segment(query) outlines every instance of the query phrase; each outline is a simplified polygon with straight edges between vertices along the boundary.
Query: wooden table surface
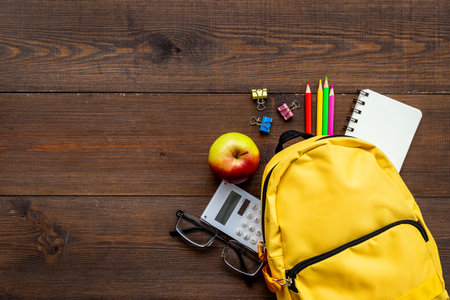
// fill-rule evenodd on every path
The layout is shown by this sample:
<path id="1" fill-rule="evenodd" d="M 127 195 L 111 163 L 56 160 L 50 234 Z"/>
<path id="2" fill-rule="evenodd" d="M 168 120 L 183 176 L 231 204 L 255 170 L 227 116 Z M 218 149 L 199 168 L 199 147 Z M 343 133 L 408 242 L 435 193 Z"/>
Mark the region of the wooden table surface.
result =
<path id="1" fill-rule="evenodd" d="M 237 131 L 249 135 L 261 150 L 261 166 L 242 187 L 258 197 L 264 167 L 273 154 L 278 136 L 287 129 L 304 130 L 304 109 L 297 110 L 289 122 L 283 121 L 276 110 L 277 105 L 294 100 L 303 101 L 306 81 L 311 81 L 314 99 L 318 80 L 326 76 L 334 83 L 336 94 L 336 134 L 343 134 L 349 109 L 358 89 L 369 88 L 421 109 L 423 117 L 400 174 L 416 199 L 439 248 L 445 278 L 450 281 L 450 163 L 449 156 L 450 98 L 450 1 L 444 1 L 289 1 L 237 1 L 135 0 L 73 1 L 0 1 L 0 299 L 74 298 L 193 299 L 273 299 L 260 276 L 247 283 L 222 263 L 220 242 L 204 250 L 191 247 L 178 238 L 169 235 L 176 222 L 175 212 L 180 208 L 200 215 L 219 183 L 208 167 L 207 155 L 212 142 L 224 132 Z M 261 135 L 256 127 L 249 126 L 250 116 L 261 116 L 251 98 L 253 88 L 268 88 L 269 96 L 264 114 L 275 118 L 271 134 Z"/>

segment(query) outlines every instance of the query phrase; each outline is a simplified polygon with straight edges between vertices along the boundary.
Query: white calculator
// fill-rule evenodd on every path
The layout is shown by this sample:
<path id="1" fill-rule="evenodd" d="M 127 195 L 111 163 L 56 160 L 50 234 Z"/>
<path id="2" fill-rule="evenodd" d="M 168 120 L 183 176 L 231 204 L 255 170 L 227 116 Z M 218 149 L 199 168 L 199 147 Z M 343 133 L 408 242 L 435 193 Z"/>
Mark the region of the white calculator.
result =
<path id="1" fill-rule="evenodd" d="M 233 184 L 222 181 L 209 203 L 200 217 L 205 221 L 239 242 L 246 246 L 253 251 L 258 252 L 258 243 L 263 240 L 261 225 L 261 213 L 260 200 L 242 189 Z"/>

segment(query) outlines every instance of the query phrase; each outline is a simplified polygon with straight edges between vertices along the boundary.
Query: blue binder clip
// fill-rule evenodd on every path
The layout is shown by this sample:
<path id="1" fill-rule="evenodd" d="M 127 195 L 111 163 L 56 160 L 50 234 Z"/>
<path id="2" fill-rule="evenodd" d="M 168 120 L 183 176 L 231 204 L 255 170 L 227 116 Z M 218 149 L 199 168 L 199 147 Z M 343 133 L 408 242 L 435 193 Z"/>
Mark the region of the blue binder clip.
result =
<path id="1" fill-rule="evenodd" d="M 261 121 L 261 118 L 252 117 L 250 120 L 250 125 L 258 125 L 260 126 L 259 129 L 261 132 L 265 132 L 269 134 L 273 119 L 268 117 L 263 116 Z"/>

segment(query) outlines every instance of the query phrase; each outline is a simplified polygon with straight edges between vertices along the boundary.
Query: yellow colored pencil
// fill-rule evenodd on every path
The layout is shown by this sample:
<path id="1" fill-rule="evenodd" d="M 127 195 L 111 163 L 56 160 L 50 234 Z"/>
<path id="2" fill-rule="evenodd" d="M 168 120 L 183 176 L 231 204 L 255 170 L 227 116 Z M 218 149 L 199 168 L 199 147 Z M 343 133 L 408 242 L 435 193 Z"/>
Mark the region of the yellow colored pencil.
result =
<path id="1" fill-rule="evenodd" d="M 316 104 L 317 109 L 317 113 L 316 124 L 317 124 L 316 129 L 316 134 L 317 136 L 322 135 L 322 124 L 323 104 L 323 95 L 322 82 L 320 78 L 319 85 L 317 92 L 317 106 Z"/>

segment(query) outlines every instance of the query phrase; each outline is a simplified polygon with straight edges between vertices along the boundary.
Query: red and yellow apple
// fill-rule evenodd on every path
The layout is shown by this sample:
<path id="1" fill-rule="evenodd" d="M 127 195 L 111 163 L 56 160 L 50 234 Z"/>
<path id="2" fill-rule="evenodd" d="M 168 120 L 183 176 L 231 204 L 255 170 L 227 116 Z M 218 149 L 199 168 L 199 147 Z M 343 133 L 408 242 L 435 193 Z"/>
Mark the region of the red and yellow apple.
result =
<path id="1" fill-rule="evenodd" d="M 254 141 L 249 137 L 243 134 L 235 132 L 231 132 L 222 135 L 213 143 L 210 149 L 208 157 L 208 162 L 211 169 L 217 177 L 230 183 L 237 184 L 243 182 L 248 179 L 249 176 L 255 172 L 258 167 L 260 159 L 260 153 Z"/>

